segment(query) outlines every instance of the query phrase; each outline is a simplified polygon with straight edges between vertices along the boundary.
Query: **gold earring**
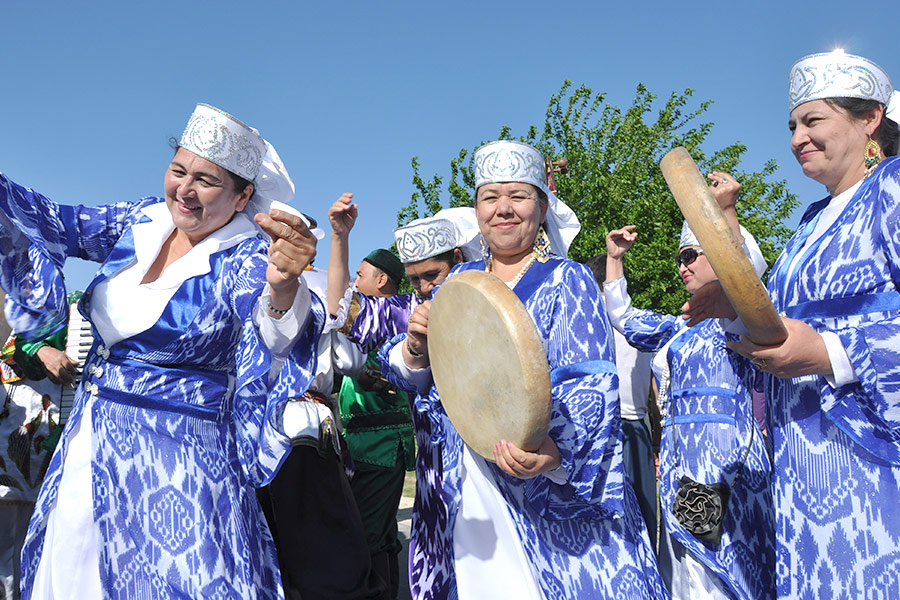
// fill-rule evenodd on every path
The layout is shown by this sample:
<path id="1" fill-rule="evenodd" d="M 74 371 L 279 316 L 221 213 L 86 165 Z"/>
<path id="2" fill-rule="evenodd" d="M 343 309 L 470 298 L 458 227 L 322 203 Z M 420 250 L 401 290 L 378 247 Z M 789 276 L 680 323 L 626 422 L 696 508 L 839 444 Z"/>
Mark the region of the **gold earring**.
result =
<path id="1" fill-rule="evenodd" d="M 882 159 L 881 155 L 882 151 L 880 145 L 874 139 L 870 138 L 867 143 L 864 150 L 864 154 L 867 176 L 870 174 Z"/>
<path id="2" fill-rule="evenodd" d="M 551 256 L 552 252 L 549 238 L 542 224 L 533 245 L 533 252 L 539 262 L 545 263 Z"/>

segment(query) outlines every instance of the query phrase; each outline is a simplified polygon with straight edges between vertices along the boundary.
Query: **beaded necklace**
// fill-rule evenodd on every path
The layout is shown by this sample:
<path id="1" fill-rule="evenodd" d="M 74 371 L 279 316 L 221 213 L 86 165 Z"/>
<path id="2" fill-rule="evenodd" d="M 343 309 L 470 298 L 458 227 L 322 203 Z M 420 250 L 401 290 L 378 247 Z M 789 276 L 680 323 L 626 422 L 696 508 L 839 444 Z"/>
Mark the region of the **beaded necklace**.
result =
<path id="1" fill-rule="evenodd" d="M 529 259 L 520 270 L 514 279 L 507 283 L 511 290 L 515 286 L 524 275 L 537 258 L 536 254 L 533 251 Z M 486 266 L 485 271 L 489 273 L 492 271 L 493 259 L 491 258 Z"/>

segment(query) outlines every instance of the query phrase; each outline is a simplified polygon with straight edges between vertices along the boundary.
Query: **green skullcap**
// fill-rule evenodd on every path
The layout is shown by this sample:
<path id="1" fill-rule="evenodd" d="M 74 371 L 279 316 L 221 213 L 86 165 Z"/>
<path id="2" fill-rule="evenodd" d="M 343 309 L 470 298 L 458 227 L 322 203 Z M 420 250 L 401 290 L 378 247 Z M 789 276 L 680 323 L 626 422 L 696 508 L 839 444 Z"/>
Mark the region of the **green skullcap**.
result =
<path id="1" fill-rule="evenodd" d="M 385 272 L 395 285 L 399 286 L 405 271 L 403 266 L 398 257 L 388 250 L 384 249 L 376 249 L 366 256 L 364 260 L 369 263 Z"/>

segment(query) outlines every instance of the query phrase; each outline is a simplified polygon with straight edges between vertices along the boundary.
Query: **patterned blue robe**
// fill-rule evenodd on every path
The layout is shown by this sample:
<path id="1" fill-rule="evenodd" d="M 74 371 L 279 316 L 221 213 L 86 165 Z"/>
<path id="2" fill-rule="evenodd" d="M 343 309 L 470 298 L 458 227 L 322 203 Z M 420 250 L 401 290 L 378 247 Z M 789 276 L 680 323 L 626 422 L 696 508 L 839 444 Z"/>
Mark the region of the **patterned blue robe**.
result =
<path id="1" fill-rule="evenodd" d="M 743 600 L 767 599 L 774 597 L 774 516 L 770 478 L 772 470 L 764 439 L 753 416 L 750 390 L 739 374 L 748 373 L 747 360 L 725 348 L 726 336 L 718 322 L 709 320 L 693 328 L 687 328 L 683 319 L 632 308 L 622 321 L 625 337 L 631 345 L 644 352 L 660 351 L 671 339 L 666 358 L 669 374 L 655 373 L 660 382 L 662 426 L 660 457 L 660 490 L 661 510 L 666 530 L 694 556 L 720 577 L 733 597 Z M 703 543 L 682 527 L 672 514 L 672 505 L 682 474 L 702 483 L 726 483 L 732 489 L 723 524 L 722 540 L 717 547 Z M 678 469 L 673 451 L 673 433 L 677 445 Z M 740 477 L 735 476 L 746 454 L 746 459 Z"/>
<path id="2" fill-rule="evenodd" d="M 426 413 L 417 409 L 415 388 L 407 382 L 396 378 L 389 366 L 388 353 L 398 340 L 405 338 L 410 313 L 421 302 L 417 296 L 410 294 L 398 295 L 388 298 L 367 296 L 355 293 L 350 308 L 350 326 L 340 330 L 366 351 L 391 338 L 392 344 L 385 344 L 378 353 L 384 375 L 398 387 L 407 391 L 416 439 L 416 492 L 412 512 L 409 548 L 409 584 L 412 597 L 417 600 L 440 600 L 457 597 L 452 577 L 452 540 L 448 526 L 448 510 L 442 482 L 441 445 L 432 441 L 432 424 Z"/>
<path id="3" fill-rule="evenodd" d="M 767 375 L 765 382 L 771 437 L 774 447 L 774 490 L 777 513 L 777 564 L 779 597 L 804 598 L 900 598 L 900 372 L 900 157 L 884 159 L 872 176 L 864 180 L 835 223 L 802 257 L 790 280 L 786 269 L 813 229 L 819 214 L 831 198 L 812 204 L 773 269 L 767 285 L 776 308 L 820 331 L 832 331 L 840 337 L 860 381 L 833 389 L 821 375 L 784 380 Z"/>
<path id="4" fill-rule="evenodd" d="M 313 316 L 272 385 L 267 383 L 272 359 L 252 321 L 252 313 L 264 285 L 267 263 L 266 242 L 254 236 L 210 256 L 211 272 L 184 281 L 152 328 L 107 347 L 94 327 L 95 344 L 86 360 L 84 379 L 76 394 L 74 406 L 42 487 L 23 552 L 23 588 L 27 599 L 42 554 L 47 518 L 56 500 L 70 433 L 81 418 L 88 394 L 92 394 L 92 450 L 93 504 L 102 584 L 109 598 L 283 598 L 274 545 L 252 487 L 268 484 L 291 448 L 290 440 L 278 429 L 285 403 L 307 389 L 315 368 L 315 345 L 324 321 L 324 308 L 314 299 Z M 81 313 L 89 317 L 93 288 L 135 259 L 131 225 L 148 219 L 140 209 L 162 201 L 158 198 L 98 207 L 60 206 L 0 175 L 0 210 L 61 266 L 68 255 L 104 263 L 80 302 Z"/>
<path id="5" fill-rule="evenodd" d="M 526 481 L 507 475 L 490 462 L 487 466 L 506 504 L 524 548 L 533 565 L 543 596 L 548 599 L 667 598 L 632 487 L 624 485 L 617 387 L 612 334 L 595 279 L 583 265 L 554 256 L 547 263 L 534 263 L 514 288 L 534 321 L 551 364 L 552 410 L 549 434 L 560 449 L 562 466 L 569 478 L 565 484 L 555 484 L 543 475 Z M 446 595 L 425 597 L 456 598 L 452 536 L 461 501 L 461 472 L 463 443 L 443 409 L 434 386 L 428 397 L 416 399 L 417 412 L 425 412 L 432 421 L 432 443 L 442 445 L 442 497 L 449 512 L 447 521 L 431 525 L 443 528 L 418 543 L 436 544 L 419 550 L 429 561 L 412 567 L 411 581 L 426 575 Z M 478 261 L 456 266 L 451 274 L 470 269 L 485 269 L 484 262 Z M 403 337 L 398 335 L 390 344 L 400 343 Z"/>

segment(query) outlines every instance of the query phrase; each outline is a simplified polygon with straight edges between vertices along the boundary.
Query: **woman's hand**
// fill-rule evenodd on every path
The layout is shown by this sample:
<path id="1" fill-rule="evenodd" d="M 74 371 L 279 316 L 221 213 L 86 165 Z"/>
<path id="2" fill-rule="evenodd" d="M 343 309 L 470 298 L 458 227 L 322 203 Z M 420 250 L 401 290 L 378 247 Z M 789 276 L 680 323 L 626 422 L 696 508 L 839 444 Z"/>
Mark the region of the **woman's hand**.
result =
<path id="1" fill-rule="evenodd" d="M 699 288 L 681 308 L 683 314 L 682 318 L 688 321 L 688 326 L 694 326 L 709 318 L 724 318 L 735 320 L 738 316 L 733 306 L 721 286 L 718 280 L 714 280 Z"/>
<path id="2" fill-rule="evenodd" d="M 809 375 L 833 375 L 831 364 L 824 341 L 821 335 L 802 321 L 781 317 L 789 336 L 784 342 L 775 346 L 761 346 L 754 343 L 745 336 L 741 336 L 741 342 L 728 342 L 727 347 L 751 360 L 755 366 L 761 370 L 771 373 L 777 377 L 787 379 Z"/>
<path id="3" fill-rule="evenodd" d="M 316 239 L 306 224 L 299 216 L 281 210 L 271 209 L 268 215 L 259 212 L 253 219 L 272 239 L 268 253 L 268 266 L 266 274 L 267 281 L 271 289 L 271 302 L 274 309 L 287 310 L 292 306 L 299 284 L 298 279 L 316 255 Z"/>
<path id="4" fill-rule="evenodd" d="M 428 300 L 417 306 L 410 315 L 408 323 L 408 337 L 402 351 L 407 366 L 414 368 L 423 368 L 429 364 L 427 339 L 428 331 L 428 319 L 432 302 Z"/>
<path id="5" fill-rule="evenodd" d="M 35 355 L 41 364 L 49 380 L 55 384 L 70 384 L 74 382 L 76 373 L 77 363 L 62 351 L 50 346 L 46 345 L 39 348 Z"/>
<path id="6" fill-rule="evenodd" d="M 741 186 L 734 177 L 727 173 L 718 171 L 713 171 L 706 176 L 712 181 L 710 187 L 711 191 L 722 211 L 725 218 L 736 237 L 739 243 L 743 243 L 743 239 L 740 230 L 739 222 L 736 213 L 735 206 Z"/>
<path id="7" fill-rule="evenodd" d="M 354 195 L 351 193 L 344 193 L 340 197 L 329 209 L 328 214 L 329 221 L 331 225 L 333 237 L 342 238 L 346 238 L 354 226 L 358 215 L 358 206 L 352 200 Z"/>
<path id="8" fill-rule="evenodd" d="M 521 479 L 529 479 L 558 468 L 561 464 L 561 459 L 559 449 L 553 440 L 548 435 L 535 452 L 529 452 L 522 450 L 512 443 L 502 440 L 496 444 L 493 453 L 495 461 L 499 468 L 506 473 Z"/>
<path id="9" fill-rule="evenodd" d="M 635 231 L 636 226 L 632 225 L 628 225 L 622 228 L 610 231 L 606 237 L 607 253 L 609 258 L 616 260 L 621 260 L 625 253 L 634 243 L 638 235 Z"/>
<path id="10" fill-rule="evenodd" d="M 706 177 L 711 180 L 710 189 L 718 204 L 723 211 L 734 208 L 738 197 L 741 186 L 734 177 L 727 173 L 718 171 L 712 171 Z"/>

